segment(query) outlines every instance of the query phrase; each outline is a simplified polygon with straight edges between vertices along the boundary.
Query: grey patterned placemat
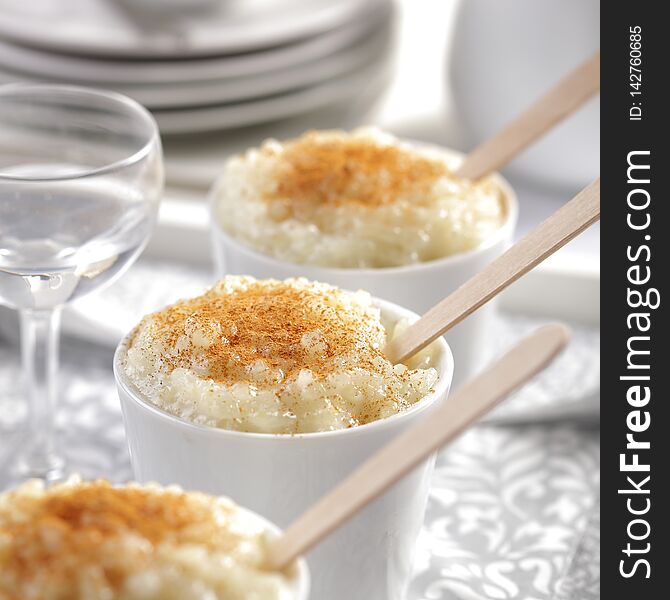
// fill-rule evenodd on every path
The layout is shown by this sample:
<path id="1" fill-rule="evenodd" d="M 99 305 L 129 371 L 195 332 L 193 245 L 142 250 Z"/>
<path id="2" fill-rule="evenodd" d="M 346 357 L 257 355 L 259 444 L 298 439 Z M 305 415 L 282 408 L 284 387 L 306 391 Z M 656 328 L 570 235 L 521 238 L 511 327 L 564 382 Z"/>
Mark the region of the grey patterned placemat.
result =
<path id="1" fill-rule="evenodd" d="M 88 478 L 106 477 L 116 482 L 126 481 L 132 477 L 122 420 L 111 367 L 113 355 L 112 350 L 81 342 L 66 341 L 63 345 L 60 375 L 60 400 L 57 415 L 57 426 L 68 463 L 73 470 Z M 0 488 L 4 487 L 9 464 L 13 456 L 13 450 L 21 440 L 20 425 L 25 416 L 25 405 L 20 395 L 21 383 L 18 360 L 18 348 L 0 343 Z"/>
<path id="2" fill-rule="evenodd" d="M 598 502 L 591 511 L 586 527 L 567 570 L 559 582 L 557 594 L 553 600 L 600 600 L 600 503 Z"/>
<path id="3" fill-rule="evenodd" d="M 598 431 L 573 425 L 482 425 L 471 430 L 439 456 L 426 520 L 417 551 L 416 572 L 407 600 L 552 600 L 558 592 L 564 593 L 560 600 L 592 599 L 596 596 L 576 595 L 583 584 L 593 589 L 593 572 L 588 579 L 578 570 L 570 584 L 570 565 L 581 555 L 575 553 L 590 510 L 596 499 L 598 464 Z M 85 477 L 104 477 L 120 482 L 132 478 L 111 368 L 112 350 L 87 343 L 69 340 L 64 343 L 61 376 L 62 398 L 57 420 L 70 466 Z M 17 348 L 0 342 L 0 488 L 20 437 L 16 432 L 24 414 L 23 404 L 18 395 L 20 384 Z"/>
<path id="4" fill-rule="evenodd" d="M 571 339 L 566 349 L 551 365 L 495 410 L 485 419 L 489 422 L 508 423 L 577 420 L 597 421 L 599 417 L 600 387 L 600 333 L 598 327 L 576 322 L 567 323 L 571 331 Z M 501 353 L 540 325 L 552 319 L 499 313 L 494 323 L 496 346 L 494 353 Z"/>
<path id="5" fill-rule="evenodd" d="M 439 457 L 430 498 L 425 527 L 420 539 L 415 575 L 410 592 L 410 600 L 551 600 L 556 595 L 575 547 L 581 538 L 597 493 L 599 466 L 599 430 L 562 425 L 484 426 L 471 430 Z"/>

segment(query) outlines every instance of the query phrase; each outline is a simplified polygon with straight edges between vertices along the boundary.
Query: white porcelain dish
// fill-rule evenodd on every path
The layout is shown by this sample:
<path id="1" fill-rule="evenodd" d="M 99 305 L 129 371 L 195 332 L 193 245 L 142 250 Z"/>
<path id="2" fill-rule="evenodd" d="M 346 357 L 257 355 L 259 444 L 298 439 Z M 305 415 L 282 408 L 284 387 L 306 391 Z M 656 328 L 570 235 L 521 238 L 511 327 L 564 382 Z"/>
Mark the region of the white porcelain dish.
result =
<path id="1" fill-rule="evenodd" d="M 371 269 L 342 269 L 290 263 L 258 252 L 226 233 L 218 223 L 215 210 L 211 209 L 211 218 L 213 253 L 218 275 L 235 274 L 247 274 L 259 278 L 273 277 L 279 279 L 300 276 L 333 284 L 349 290 L 365 289 L 377 297 L 388 300 L 422 314 L 452 292 L 506 250 L 512 242 L 518 215 L 518 204 L 515 192 L 506 180 L 499 175 L 495 175 L 497 185 L 502 189 L 507 218 L 501 228 L 483 244 L 473 250 L 457 254 L 433 261 L 398 267 Z M 481 368 L 489 357 L 487 349 L 491 346 L 490 334 L 496 301 L 487 304 L 450 331 L 446 337 L 453 351 L 455 359 L 455 384 L 461 383 Z M 210 193 L 210 206 L 214 205 L 219 190 L 226 182 L 220 178 L 214 185 Z"/>
<path id="2" fill-rule="evenodd" d="M 336 106 L 346 102 L 362 103 L 366 104 L 380 93 L 389 78 L 389 62 L 387 56 L 379 56 L 380 60 L 367 64 L 356 70 L 331 79 L 323 83 L 271 96 L 245 101 L 209 106 L 166 109 L 156 109 L 152 111 L 162 134 L 175 134 L 202 133 L 254 125 L 302 115 L 309 112 Z M 20 77 L 0 70 L 0 84 L 22 81 Z"/>
<path id="3" fill-rule="evenodd" d="M 382 89 L 388 78 L 388 61 L 385 57 L 383 61 L 367 65 L 363 68 L 314 86 L 270 97 L 244 102 L 197 108 L 190 108 L 170 110 L 158 110 L 153 113 L 159 125 L 161 132 L 165 134 L 178 134 L 204 132 L 234 128 L 269 122 L 294 116 L 346 102 L 364 100 L 371 95 L 377 95 Z"/>
<path id="4" fill-rule="evenodd" d="M 296 563 L 296 575 L 293 589 L 295 600 L 309 600 L 310 596 L 311 582 L 310 572 L 307 562 L 304 558 L 299 558 Z M 264 516 L 257 513 L 245 507 L 239 506 L 238 510 L 245 512 L 262 523 L 271 536 L 275 537 L 281 535 L 281 529 L 276 524 L 269 520 Z"/>
<path id="5" fill-rule="evenodd" d="M 94 56 L 62 54 L 27 46 L 19 45 L 0 38 L 0 65 L 26 76 L 50 77 L 97 85 L 113 84 L 140 85 L 222 81 L 239 77 L 264 76 L 281 70 L 303 66 L 307 68 L 322 59 L 342 51 L 377 29 L 392 11 L 387 3 L 374 2 L 373 6 L 357 20 L 320 35 L 282 46 L 244 54 L 210 56 L 190 59 L 142 60 L 117 60 L 110 58 L 100 59 Z"/>
<path id="6" fill-rule="evenodd" d="M 114 368 L 135 478 L 141 482 L 153 481 L 177 483 L 186 489 L 196 489 L 228 497 L 284 527 L 344 478 L 375 451 L 419 419 L 427 416 L 447 398 L 453 372 L 453 361 L 449 347 L 443 339 L 439 340 L 439 357 L 436 365 L 440 378 L 433 393 L 402 413 L 355 428 L 327 432 L 286 435 L 247 433 L 200 426 L 179 419 L 143 399 L 124 374 L 122 362 L 128 340 L 127 336 L 119 346 L 115 355 Z M 311 572 L 313 597 L 322 600 L 369 600 L 373 598 L 401 600 L 410 577 L 415 544 L 423 519 L 434 461 L 427 461 L 331 536 L 307 557 Z M 416 318 L 416 314 L 384 301 L 375 301 L 390 318 Z"/>
<path id="7" fill-rule="evenodd" d="M 468 0 L 459 3 L 451 44 L 450 61 L 451 91 L 456 109 L 455 116 L 463 133 L 465 147 L 471 147 L 487 139 L 570 71 L 593 54 L 600 46 L 600 0 L 558 0 L 543 2 L 532 0 Z M 507 170 L 549 188 L 578 190 L 592 181 L 600 172 L 599 148 L 600 116 L 599 98 L 594 98 L 517 158 L 511 162 Z"/>
<path id="8" fill-rule="evenodd" d="M 337 3 L 326 0 L 230 0 L 208 10 L 181 13 L 176 16 L 170 11 L 148 12 L 132 9 L 132 2 L 101 0 L 69 0 L 65 3 L 48 0 L 0 0 L 0 35 L 20 44 L 49 51 L 83 55 L 142 58 L 181 58 L 245 52 L 276 46 L 319 34 L 357 19 L 374 5 L 387 0 L 341 0 Z"/>
<path id="9" fill-rule="evenodd" d="M 342 77 L 364 67 L 374 61 L 382 59 L 389 46 L 389 32 L 387 27 L 352 47 L 326 57 L 316 62 L 280 70 L 267 74 L 218 80 L 146 84 L 142 85 L 116 83 L 111 85 L 114 90 L 132 98 L 150 109 L 175 109 L 184 108 L 191 109 L 201 106 L 207 106 L 246 101 L 308 88 L 337 77 Z M 0 80 L 8 82 L 17 80 L 35 82 L 41 78 L 5 71 L 0 67 Z M 110 84 L 96 84 L 91 86 L 107 88 Z"/>
<path id="10" fill-rule="evenodd" d="M 363 42 L 343 51 L 325 57 L 319 61 L 283 70 L 279 70 L 259 76 L 246 77 L 217 81 L 146 85 L 138 86 L 114 85 L 115 90 L 125 94 L 152 109 L 183 107 L 188 108 L 245 101 L 307 88 L 351 73 L 368 65 L 373 61 L 381 59 L 389 47 L 389 35 L 387 30 L 374 34 Z"/>

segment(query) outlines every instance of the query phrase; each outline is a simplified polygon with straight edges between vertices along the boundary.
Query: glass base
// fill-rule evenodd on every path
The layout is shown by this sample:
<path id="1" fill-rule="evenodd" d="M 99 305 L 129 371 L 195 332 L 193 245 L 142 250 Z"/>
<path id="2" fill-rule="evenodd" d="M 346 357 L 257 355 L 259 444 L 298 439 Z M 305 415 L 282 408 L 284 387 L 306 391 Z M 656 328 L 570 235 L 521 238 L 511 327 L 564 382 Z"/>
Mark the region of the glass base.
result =
<path id="1" fill-rule="evenodd" d="M 4 469 L 0 468 L 0 472 L 4 470 L 4 477 L 0 476 L 0 492 L 12 489 L 31 479 L 38 479 L 49 485 L 60 482 L 66 479 L 69 473 L 66 469 L 66 462 L 61 456 L 52 453 L 45 455 L 43 453 L 33 452 L 26 448 L 25 439 L 17 445 L 15 454 L 16 458 L 6 457 Z"/>
<path id="2" fill-rule="evenodd" d="M 53 455 L 49 455 L 51 456 L 38 458 L 29 456 L 20 458 L 15 469 L 15 475 L 22 480 L 33 479 L 42 479 L 48 484 L 59 482 L 65 478 L 65 461 L 60 457 Z"/>

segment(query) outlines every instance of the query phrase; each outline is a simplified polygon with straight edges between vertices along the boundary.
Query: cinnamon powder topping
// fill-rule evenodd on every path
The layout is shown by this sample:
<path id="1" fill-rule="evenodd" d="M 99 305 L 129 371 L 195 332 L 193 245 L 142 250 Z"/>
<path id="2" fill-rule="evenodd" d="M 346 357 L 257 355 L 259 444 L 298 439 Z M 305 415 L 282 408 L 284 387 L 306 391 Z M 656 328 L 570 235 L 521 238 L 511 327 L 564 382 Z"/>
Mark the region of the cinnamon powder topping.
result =
<path id="1" fill-rule="evenodd" d="M 203 375 L 219 383 L 259 382 L 257 377 L 249 378 L 249 370 L 261 360 L 262 367 L 270 370 L 268 383 L 277 383 L 297 374 L 302 368 L 308 368 L 316 376 L 325 375 L 334 370 L 336 363 L 349 361 L 370 368 L 373 359 L 383 356 L 379 340 L 385 340 L 383 328 L 373 313 L 352 310 L 343 304 L 343 294 L 336 288 L 303 280 L 255 280 L 251 278 L 237 278 L 223 281 L 202 296 L 179 302 L 149 317 L 153 338 L 163 340 L 163 348 L 171 348 L 172 352 L 162 358 L 172 369 L 180 367 L 191 369 L 199 365 Z"/>
<path id="2" fill-rule="evenodd" d="M 257 280 L 251 277 L 228 275 L 202 296 L 179 302 L 147 317 L 138 325 L 129 341 L 124 363 L 126 374 L 141 396 L 167 412 L 198 424 L 234 430 L 274 434 L 306 433 L 354 427 L 399 413 L 429 394 L 438 378 L 434 349 L 427 349 L 404 364 L 393 365 L 382 353 L 388 338 L 402 325 L 393 314 L 382 313 L 367 292 L 352 292 L 302 278 L 283 280 Z"/>
<path id="3" fill-rule="evenodd" d="M 240 541 L 240 536 L 225 528 L 210 505 L 195 495 L 173 490 L 159 491 L 138 487 L 113 487 L 104 480 L 57 487 L 35 496 L 17 493 L 8 494 L 9 506 L 13 503 L 21 517 L 5 521 L 0 510 L 0 539 L 11 551 L 3 557 L 0 552 L 0 566 L 16 576 L 20 581 L 35 574 L 50 571 L 62 581 L 74 576 L 87 565 L 102 567 L 107 581 L 116 588 L 122 583 L 127 573 L 120 571 L 120 564 L 105 564 L 101 557 L 106 554 L 100 548 L 125 535 L 132 535 L 143 540 L 140 544 L 146 544 L 144 554 L 148 561 L 152 547 L 164 542 L 179 544 L 191 542 L 211 546 L 216 545 L 217 550 L 232 550 Z M 217 511 L 224 507 L 217 505 Z"/>
<path id="4" fill-rule="evenodd" d="M 286 199 L 296 203 L 331 204 L 355 203 L 364 206 L 374 207 L 394 203 L 400 198 L 410 196 L 414 198 L 430 197 L 431 188 L 439 178 L 449 174 L 448 168 L 444 162 L 408 150 L 396 144 L 382 144 L 371 138 L 348 136 L 328 136 L 326 132 L 309 131 L 299 138 L 286 142 L 274 174 L 277 184 L 276 189 L 266 196 L 267 200 Z"/>

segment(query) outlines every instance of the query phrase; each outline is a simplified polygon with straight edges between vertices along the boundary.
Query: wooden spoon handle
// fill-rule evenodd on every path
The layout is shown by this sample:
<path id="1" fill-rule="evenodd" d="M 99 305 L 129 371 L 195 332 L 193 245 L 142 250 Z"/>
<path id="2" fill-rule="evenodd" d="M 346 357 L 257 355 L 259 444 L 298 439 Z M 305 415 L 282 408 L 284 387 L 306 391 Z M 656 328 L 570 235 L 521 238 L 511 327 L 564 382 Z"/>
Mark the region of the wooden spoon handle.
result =
<path id="1" fill-rule="evenodd" d="M 452 440 L 506 396 L 548 365 L 569 340 L 568 330 L 561 324 L 551 324 L 540 328 L 525 338 L 495 363 L 463 387 L 430 415 L 397 437 L 358 468 L 346 479 L 289 526 L 282 536 L 272 542 L 268 550 L 268 563 L 271 568 L 280 569 L 288 565 L 296 558 L 305 553 L 321 540 L 386 490 L 432 453 Z"/>
<path id="2" fill-rule="evenodd" d="M 600 179 L 598 178 L 508 250 L 434 307 L 389 343 L 385 351 L 388 358 L 395 363 L 403 362 L 407 358 L 417 352 L 475 311 L 599 219 L 600 215 Z"/>
<path id="3" fill-rule="evenodd" d="M 509 124 L 466 156 L 456 173 L 460 177 L 475 180 L 501 168 L 533 142 L 578 108 L 600 90 L 600 52 L 596 52 L 594 56 L 582 64 L 562 80 Z"/>

